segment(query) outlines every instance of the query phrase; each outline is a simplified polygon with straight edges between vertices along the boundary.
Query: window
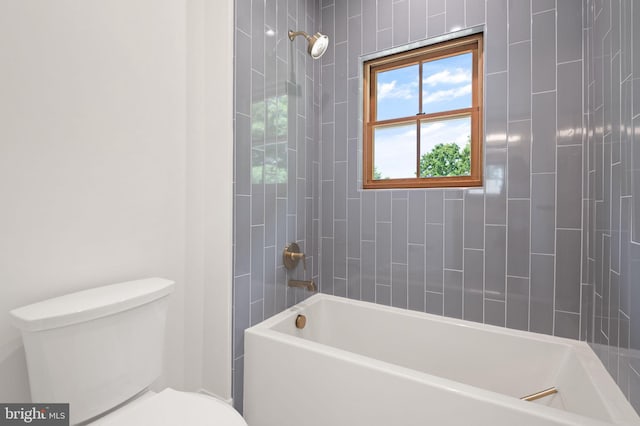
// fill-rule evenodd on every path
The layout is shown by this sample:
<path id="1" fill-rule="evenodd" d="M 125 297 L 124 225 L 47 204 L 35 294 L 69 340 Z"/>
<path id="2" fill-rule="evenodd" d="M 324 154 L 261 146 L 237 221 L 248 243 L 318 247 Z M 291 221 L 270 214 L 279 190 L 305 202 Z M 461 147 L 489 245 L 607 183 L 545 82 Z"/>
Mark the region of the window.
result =
<path id="1" fill-rule="evenodd" d="M 482 33 L 455 39 L 365 61 L 363 72 L 363 173 L 363 185 L 364 189 L 387 188 L 471 187 L 482 185 Z"/>

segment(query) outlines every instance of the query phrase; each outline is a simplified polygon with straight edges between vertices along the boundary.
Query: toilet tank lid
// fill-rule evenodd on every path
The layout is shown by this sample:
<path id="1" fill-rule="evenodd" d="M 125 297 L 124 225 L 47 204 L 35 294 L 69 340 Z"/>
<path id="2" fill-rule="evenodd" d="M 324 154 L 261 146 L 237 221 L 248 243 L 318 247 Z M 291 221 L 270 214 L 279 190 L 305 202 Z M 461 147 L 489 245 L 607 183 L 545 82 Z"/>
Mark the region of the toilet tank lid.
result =
<path id="1" fill-rule="evenodd" d="M 156 277 L 136 280 L 98 287 L 73 293 L 14 309 L 9 312 L 14 325 L 23 331 L 39 331 L 66 326 L 107 316 L 143 305 L 168 295 L 173 291 L 174 282 L 170 280 Z"/>

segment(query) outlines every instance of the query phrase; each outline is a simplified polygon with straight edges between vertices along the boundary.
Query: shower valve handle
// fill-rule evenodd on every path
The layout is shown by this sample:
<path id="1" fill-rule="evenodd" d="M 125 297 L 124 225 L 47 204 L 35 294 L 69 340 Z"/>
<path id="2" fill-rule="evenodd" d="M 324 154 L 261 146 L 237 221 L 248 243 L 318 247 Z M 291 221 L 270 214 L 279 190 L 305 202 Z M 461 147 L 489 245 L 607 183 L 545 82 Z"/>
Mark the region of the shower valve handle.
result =
<path id="1" fill-rule="evenodd" d="M 306 272 L 306 257 L 304 253 L 300 251 L 298 244 L 294 242 L 289 244 L 283 251 L 283 262 L 286 269 L 290 270 L 295 268 L 300 260 L 302 258 L 304 271 Z"/>
<path id="2" fill-rule="evenodd" d="M 290 253 L 290 258 L 291 256 L 292 260 L 296 262 L 300 260 L 301 259 L 303 263 L 303 269 L 306 273 L 306 257 L 304 253 Z"/>

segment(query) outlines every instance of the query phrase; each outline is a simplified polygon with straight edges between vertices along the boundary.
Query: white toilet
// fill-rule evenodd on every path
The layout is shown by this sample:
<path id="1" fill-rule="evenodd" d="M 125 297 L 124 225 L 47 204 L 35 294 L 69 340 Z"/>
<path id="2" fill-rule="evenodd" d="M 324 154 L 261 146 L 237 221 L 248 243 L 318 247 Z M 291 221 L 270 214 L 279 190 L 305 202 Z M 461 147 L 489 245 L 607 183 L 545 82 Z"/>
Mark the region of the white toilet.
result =
<path id="1" fill-rule="evenodd" d="M 212 397 L 201 394 L 178 391 L 168 388 L 158 393 L 150 392 L 149 387 L 161 374 L 168 298 L 174 287 L 173 281 L 159 278 L 149 278 L 90 289 L 26 306 L 10 312 L 14 324 L 21 330 L 26 354 L 32 401 L 42 403 L 70 403 L 70 424 L 78 424 L 130 426 L 161 425 L 173 426 L 186 425 L 194 426 L 207 425 L 247 426 L 241 416 L 229 405 Z"/>

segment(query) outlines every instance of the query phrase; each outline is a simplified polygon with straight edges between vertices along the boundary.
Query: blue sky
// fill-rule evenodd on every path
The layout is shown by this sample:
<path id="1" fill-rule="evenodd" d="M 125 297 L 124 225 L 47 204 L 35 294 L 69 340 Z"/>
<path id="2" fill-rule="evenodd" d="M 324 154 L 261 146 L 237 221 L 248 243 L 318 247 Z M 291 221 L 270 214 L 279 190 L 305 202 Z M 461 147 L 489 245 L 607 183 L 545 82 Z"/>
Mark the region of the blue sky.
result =
<path id="1" fill-rule="evenodd" d="M 463 108 L 471 106 L 471 54 L 468 53 L 438 60 L 424 63 L 423 68 L 423 108 L 426 113 L 438 111 Z M 413 116 L 419 112 L 419 99 L 418 94 L 419 86 L 418 65 L 377 73 L 377 120 L 382 120 L 407 116 Z"/>
<path id="2" fill-rule="evenodd" d="M 471 54 L 469 53 L 424 63 L 422 79 L 423 83 L 423 110 L 427 113 L 463 108 L 471 106 Z M 419 67 L 415 65 L 378 74 L 377 101 L 377 119 L 381 120 L 401 117 L 412 116 L 419 112 Z M 405 177 L 415 177 L 416 135 L 415 124 L 381 128 L 375 131 L 375 165 L 384 177 L 400 178 Z M 470 126 L 468 117 L 459 119 L 431 121 L 421 125 L 421 154 L 428 152 L 437 144 L 455 142 L 460 146 L 464 146 L 470 133 Z"/>

